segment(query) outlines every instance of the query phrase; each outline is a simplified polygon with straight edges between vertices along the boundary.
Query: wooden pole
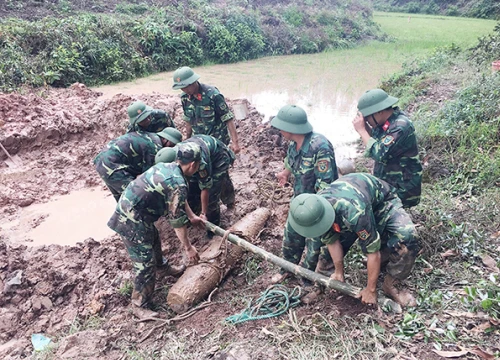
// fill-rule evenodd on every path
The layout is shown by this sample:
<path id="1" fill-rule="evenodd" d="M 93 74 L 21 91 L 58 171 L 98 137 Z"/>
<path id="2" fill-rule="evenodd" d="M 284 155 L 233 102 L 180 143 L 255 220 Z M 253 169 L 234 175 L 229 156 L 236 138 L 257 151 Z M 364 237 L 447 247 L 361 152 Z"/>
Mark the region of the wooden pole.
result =
<path id="1" fill-rule="evenodd" d="M 227 238 L 230 242 L 243 248 L 282 268 L 287 271 L 310 280 L 325 287 L 336 290 L 344 294 L 354 297 L 361 291 L 361 289 L 343 282 L 336 281 L 325 276 L 289 262 L 252 244 L 233 234 L 229 234 Z M 393 312 L 397 313 L 401 313 L 402 309 L 400 305 L 394 301 L 385 297 L 378 295 L 378 306 L 389 309 Z M 206 223 L 206 228 L 218 235 L 224 235 L 226 231 L 223 229 L 209 222 Z"/>

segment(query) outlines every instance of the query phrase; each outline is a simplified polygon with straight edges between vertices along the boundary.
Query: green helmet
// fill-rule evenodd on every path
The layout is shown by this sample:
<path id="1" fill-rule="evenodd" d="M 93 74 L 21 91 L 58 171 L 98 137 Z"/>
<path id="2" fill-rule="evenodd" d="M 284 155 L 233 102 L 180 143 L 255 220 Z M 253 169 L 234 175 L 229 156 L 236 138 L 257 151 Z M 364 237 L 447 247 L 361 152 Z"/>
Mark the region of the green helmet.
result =
<path id="1" fill-rule="evenodd" d="M 137 124 L 141 122 L 147 118 L 150 115 L 153 108 L 147 105 L 141 101 L 135 101 L 129 106 L 128 106 L 127 110 L 130 124 L 133 125 Z"/>
<path id="2" fill-rule="evenodd" d="M 176 160 L 176 157 L 177 149 L 168 147 L 159 150 L 155 156 L 155 164 L 162 163 L 170 163 Z"/>
<path id="3" fill-rule="evenodd" d="M 191 162 L 201 161 L 201 147 L 197 144 L 193 142 L 184 142 L 176 146 L 177 154 L 176 158 L 183 164 L 187 164 Z"/>
<path id="4" fill-rule="evenodd" d="M 157 135 L 170 141 L 175 144 L 176 144 L 182 141 L 182 133 L 178 130 L 174 128 L 170 127 L 168 127 L 163 130 L 162 131 L 157 133 Z"/>
<path id="5" fill-rule="evenodd" d="M 333 225 L 335 218 L 335 213 L 331 204 L 322 196 L 315 194 L 300 194 L 291 201 L 290 208 L 288 217 L 288 221 L 294 230 L 299 234 L 308 238 L 312 238 L 320 236 L 326 233 Z"/>
<path id="6" fill-rule="evenodd" d="M 278 113 L 271 121 L 271 126 L 272 126 L 280 130 L 288 132 L 294 134 L 306 134 L 312 131 L 312 125 L 308 121 L 306 112 L 301 108 L 295 105 L 286 105 L 280 109 Z"/>
<path id="7" fill-rule="evenodd" d="M 172 87 L 174 90 L 181 89 L 190 85 L 197 81 L 200 77 L 200 76 L 193 71 L 190 67 L 185 66 L 178 69 L 174 72 L 173 77 L 174 84 Z"/>
<path id="8" fill-rule="evenodd" d="M 395 97 L 389 96 L 384 90 L 380 89 L 371 89 L 373 90 L 366 91 L 361 97 L 358 102 L 357 108 L 361 112 L 364 117 L 368 116 L 380 111 L 388 108 L 397 103 L 399 99 Z"/>

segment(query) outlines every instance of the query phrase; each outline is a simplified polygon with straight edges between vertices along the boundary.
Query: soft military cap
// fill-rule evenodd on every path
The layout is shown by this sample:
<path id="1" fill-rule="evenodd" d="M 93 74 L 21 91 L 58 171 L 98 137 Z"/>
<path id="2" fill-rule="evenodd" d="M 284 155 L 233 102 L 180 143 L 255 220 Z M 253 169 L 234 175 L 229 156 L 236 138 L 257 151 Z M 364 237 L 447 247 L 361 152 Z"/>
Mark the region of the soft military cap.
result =
<path id="1" fill-rule="evenodd" d="M 399 99 L 395 97 L 389 96 L 384 90 L 380 89 L 373 89 L 364 93 L 359 100 L 357 107 L 364 117 L 368 116 L 388 108 L 397 103 Z"/>
<path id="2" fill-rule="evenodd" d="M 177 145 L 177 158 L 182 164 L 186 164 L 192 162 L 201 161 L 201 149 L 199 145 L 195 143 L 191 142 L 188 142 Z"/>
<path id="3" fill-rule="evenodd" d="M 170 163 L 176 160 L 177 149 L 168 147 L 160 149 L 155 156 L 155 164 L 162 163 Z"/>
<path id="4" fill-rule="evenodd" d="M 144 102 L 140 101 L 134 101 L 127 109 L 128 114 L 129 118 L 130 125 L 134 125 L 141 122 L 147 118 L 150 114 L 153 109 L 152 107 L 146 105 Z"/>
<path id="5" fill-rule="evenodd" d="M 331 204 L 322 196 L 315 194 L 300 194 L 291 201 L 290 208 L 288 217 L 288 221 L 294 230 L 299 234 L 305 237 L 310 238 L 318 237 L 326 233 L 333 225 L 335 218 L 335 213 Z"/>
<path id="6" fill-rule="evenodd" d="M 178 130 L 174 128 L 169 127 L 162 130 L 163 131 L 157 133 L 157 135 L 170 141 L 175 144 L 176 144 L 182 141 L 182 133 Z"/>
<path id="7" fill-rule="evenodd" d="M 295 105 L 286 105 L 280 109 L 278 113 L 271 121 L 271 126 L 272 126 L 280 130 L 288 132 L 294 134 L 305 134 L 309 133 L 313 130 L 312 126 L 308 121 L 306 112 L 301 108 Z"/>
<path id="8" fill-rule="evenodd" d="M 185 66 L 176 70 L 173 75 L 173 79 L 174 83 L 172 87 L 175 90 L 181 89 L 190 85 L 197 81 L 200 77 L 200 76 L 193 71 L 190 67 Z"/>

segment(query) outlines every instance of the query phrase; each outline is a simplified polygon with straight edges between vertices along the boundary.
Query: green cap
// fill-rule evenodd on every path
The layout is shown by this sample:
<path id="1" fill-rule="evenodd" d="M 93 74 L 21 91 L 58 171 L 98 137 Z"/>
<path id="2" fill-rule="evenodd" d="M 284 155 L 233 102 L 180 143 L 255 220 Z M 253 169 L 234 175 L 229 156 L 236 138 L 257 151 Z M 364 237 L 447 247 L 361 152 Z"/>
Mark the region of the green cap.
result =
<path id="1" fill-rule="evenodd" d="M 170 163 L 176 160 L 176 157 L 177 149 L 168 147 L 160 149 L 155 156 L 155 164 L 162 163 Z"/>
<path id="2" fill-rule="evenodd" d="M 361 112 L 364 117 L 368 116 L 390 107 L 397 103 L 399 99 L 395 97 L 389 96 L 384 90 L 380 89 L 371 89 L 373 90 L 366 91 L 361 97 L 358 102 L 357 108 Z"/>
<path id="3" fill-rule="evenodd" d="M 186 164 L 192 162 L 201 161 L 201 147 L 197 144 L 193 142 L 185 142 L 177 145 L 177 158 L 182 164 Z"/>
<path id="4" fill-rule="evenodd" d="M 176 70 L 173 75 L 173 79 L 174 83 L 172 87 L 174 90 L 181 89 L 190 85 L 197 81 L 200 77 L 200 76 L 193 71 L 190 67 L 185 66 Z"/>
<path id="5" fill-rule="evenodd" d="M 306 112 L 301 108 L 295 105 L 286 105 L 280 109 L 278 113 L 271 121 L 271 126 L 272 126 L 280 130 L 288 132 L 294 134 L 305 134 L 309 133 L 313 130 L 312 126 L 308 121 Z"/>
<path id="6" fill-rule="evenodd" d="M 291 201 L 290 208 L 288 217 L 288 221 L 294 230 L 299 234 L 305 237 L 310 238 L 318 237 L 326 233 L 333 225 L 335 218 L 335 213 L 331 204 L 322 196 L 315 194 L 300 194 Z"/>
<path id="7" fill-rule="evenodd" d="M 176 144 L 182 141 L 182 133 L 178 130 L 174 128 L 169 127 L 162 130 L 163 131 L 157 133 L 157 135 L 170 141 L 175 144 Z"/>
<path id="8" fill-rule="evenodd" d="M 134 101 L 127 109 L 128 114 L 129 118 L 130 125 L 134 125 L 139 123 L 146 119 L 151 113 L 153 109 L 152 107 L 146 105 L 144 102 L 140 101 Z"/>

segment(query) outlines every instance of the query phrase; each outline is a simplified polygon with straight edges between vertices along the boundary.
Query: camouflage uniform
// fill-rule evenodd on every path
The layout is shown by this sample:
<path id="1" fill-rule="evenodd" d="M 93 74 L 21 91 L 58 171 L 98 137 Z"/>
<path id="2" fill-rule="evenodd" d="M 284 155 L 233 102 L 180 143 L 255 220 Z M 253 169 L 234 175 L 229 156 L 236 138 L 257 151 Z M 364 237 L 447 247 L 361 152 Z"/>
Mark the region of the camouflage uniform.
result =
<path id="1" fill-rule="evenodd" d="M 363 253 L 368 254 L 380 251 L 384 262 L 388 261 L 386 269 L 389 274 L 399 280 L 405 279 L 411 272 L 418 250 L 415 227 L 406 211 L 402 208 L 402 204 L 396 193 L 396 189 L 387 183 L 369 174 L 353 173 L 342 177 L 317 194 L 323 197 L 331 203 L 335 212 L 335 221 L 330 230 L 321 237 L 321 241 L 325 244 L 331 244 L 340 239 L 345 254 L 358 238 Z"/>
<path id="2" fill-rule="evenodd" d="M 201 205 L 201 190 L 205 189 L 209 189 L 209 202 L 206 216 L 207 220 L 217 225 L 220 223 L 220 210 L 219 199 L 228 206 L 232 206 L 235 201 L 235 196 L 234 187 L 229 175 L 229 169 L 235 160 L 235 156 L 232 150 L 216 138 L 208 135 L 196 135 L 178 144 L 179 148 L 184 143 L 195 143 L 199 145 L 201 149 L 201 156 L 200 167 L 197 173 L 195 173 L 190 181 L 188 202 L 194 212 L 199 212 Z"/>
<path id="3" fill-rule="evenodd" d="M 386 181 L 397 189 L 397 193 L 402 201 L 404 207 L 407 208 L 417 205 L 420 201 L 422 176 L 422 167 L 419 158 L 417 143 L 414 126 L 405 114 L 398 108 L 394 108 L 394 112 L 384 125 L 378 127 L 373 130 L 365 151 L 365 156 L 374 159 L 375 162 L 373 174 L 379 178 Z"/>
<path id="4" fill-rule="evenodd" d="M 158 231 L 154 224 L 160 217 L 165 215 L 170 223 L 175 228 L 180 228 L 189 222 L 185 209 L 185 205 L 188 193 L 186 180 L 178 163 L 161 163 L 152 167 L 129 184 L 123 193 L 116 207 L 115 212 L 108 222 L 110 228 L 120 234 L 132 261 L 135 274 L 134 290 L 141 294 L 143 299 L 149 299 L 153 292 L 155 281 L 155 266 L 162 265 L 162 251 Z"/>
<path id="5" fill-rule="evenodd" d="M 157 134 L 139 131 L 125 134 L 109 142 L 104 150 L 97 155 L 94 160 L 94 164 L 98 173 L 112 193 L 117 202 L 121 194 L 131 181 L 155 164 L 155 154 L 163 147 L 161 139 Z"/>
<path id="6" fill-rule="evenodd" d="M 150 115 L 151 122 L 147 127 L 143 128 L 137 123 L 133 125 L 129 124 L 127 129 L 127 133 L 139 131 L 145 131 L 155 133 L 159 132 L 163 130 L 168 127 L 176 128 L 175 124 L 171 118 L 169 114 L 162 110 L 153 110 Z"/>
<path id="7" fill-rule="evenodd" d="M 323 135 L 312 132 L 306 135 L 301 148 L 297 151 L 295 142 L 290 142 L 285 160 L 285 168 L 291 171 L 294 181 L 294 196 L 305 193 L 315 193 L 327 187 L 331 183 L 338 178 L 338 174 L 335 159 L 334 150 L 332 144 Z M 305 268 L 314 271 L 317 265 L 319 253 L 322 243 L 317 239 L 306 239 L 295 231 L 287 221 L 285 229 L 282 250 L 284 259 L 298 265 L 300 261 L 305 247 L 307 247 L 306 255 L 302 265 Z M 328 258 L 327 251 L 324 256 Z"/>
<path id="8" fill-rule="evenodd" d="M 181 101 L 184 113 L 184 120 L 190 124 L 192 129 L 192 135 L 210 135 L 221 141 L 226 145 L 230 143 L 230 138 L 226 122 L 234 119 L 232 112 L 229 109 L 223 96 L 216 87 L 211 86 L 199 83 L 199 93 L 192 96 L 184 93 L 181 97 Z"/>

